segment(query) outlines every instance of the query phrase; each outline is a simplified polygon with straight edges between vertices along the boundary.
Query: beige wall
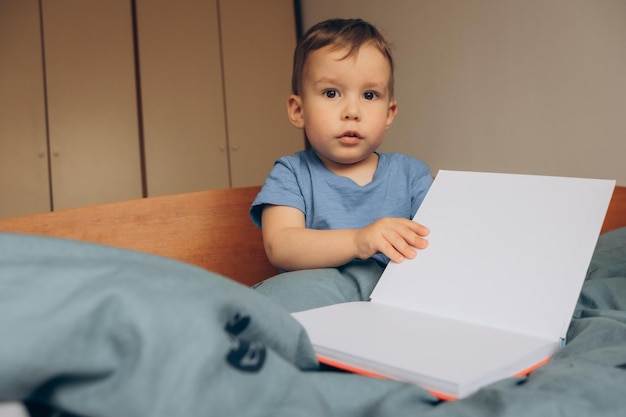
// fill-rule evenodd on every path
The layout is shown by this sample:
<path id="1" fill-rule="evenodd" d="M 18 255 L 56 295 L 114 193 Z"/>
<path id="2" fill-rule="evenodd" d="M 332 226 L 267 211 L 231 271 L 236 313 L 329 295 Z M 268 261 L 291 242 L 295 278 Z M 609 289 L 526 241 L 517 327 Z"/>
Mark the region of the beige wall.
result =
<path id="1" fill-rule="evenodd" d="M 331 17 L 361 17 L 377 25 L 394 45 L 396 64 L 396 95 L 399 102 L 399 114 L 381 150 L 403 152 L 421 158 L 430 164 L 433 174 L 440 168 L 606 178 L 613 178 L 626 186 L 626 0 L 589 1 L 585 0 L 393 0 L 302 0 L 303 24 L 305 29 L 317 21 Z"/>

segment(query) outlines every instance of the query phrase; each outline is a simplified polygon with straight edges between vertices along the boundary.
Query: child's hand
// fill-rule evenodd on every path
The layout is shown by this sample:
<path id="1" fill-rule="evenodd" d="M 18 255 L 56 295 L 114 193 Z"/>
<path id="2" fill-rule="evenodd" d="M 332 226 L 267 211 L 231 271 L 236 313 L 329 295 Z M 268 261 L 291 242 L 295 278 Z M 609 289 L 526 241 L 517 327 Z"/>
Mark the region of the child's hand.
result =
<path id="1" fill-rule="evenodd" d="M 426 227 L 413 221 L 402 218 L 382 218 L 357 231 L 355 238 L 355 243 L 359 259 L 368 259 L 378 252 L 382 253 L 388 257 L 394 262 L 399 263 L 406 258 L 413 259 L 417 254 L 416 249 L 423 249 L 428 246 L 428 242 L 424 237 L 428 235 L 429 231 Z"/>

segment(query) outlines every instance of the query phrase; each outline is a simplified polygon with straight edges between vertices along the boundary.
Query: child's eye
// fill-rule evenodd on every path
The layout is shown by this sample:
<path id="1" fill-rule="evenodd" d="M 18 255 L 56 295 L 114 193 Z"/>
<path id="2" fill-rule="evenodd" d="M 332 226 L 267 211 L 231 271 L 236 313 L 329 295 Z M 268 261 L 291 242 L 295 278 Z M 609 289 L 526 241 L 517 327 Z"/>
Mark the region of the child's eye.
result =
<path id="1" fill-rule="evenodd" d="M 377 98 L 378 96 L 379 95 L 375 92 L 371 91 L 368 91 L 363 94 L 363 98 L 366 100 L 373 100 Z"/>
<path id="2" fill-rule="evenodd" d="M 329 90 L 326 90 L 322 93 L 328 98 L 335 98 L 338 96 L 338 92 L 336 90 L 332 89 L 327 89 Z"/>

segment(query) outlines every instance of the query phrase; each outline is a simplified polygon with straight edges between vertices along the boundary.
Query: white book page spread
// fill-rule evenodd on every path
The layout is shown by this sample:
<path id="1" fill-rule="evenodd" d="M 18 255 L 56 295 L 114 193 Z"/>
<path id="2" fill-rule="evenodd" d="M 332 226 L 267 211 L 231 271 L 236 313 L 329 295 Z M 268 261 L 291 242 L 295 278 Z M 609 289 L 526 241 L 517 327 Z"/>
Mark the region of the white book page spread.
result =
<path id="1" fill-rule="evenodd" d="M 464 396 L 484 385 L 524 370 L 551 356 L 559 349 L 558 341 L 515 333 L 406 310 L 375 303 L 357 302 L 340 304 L 292 314 L 307 329 L 317 354 L 387 377 L 419 384 L 425 388 L 455 396 Z"/>
<path id="2" fill-rule="evenodd" d="M 573 178 L 446 171 L 441 170 L 414 219 L 430 228 L 429 247 L 420 251 L 415 259 L 388 265 L 372 295 L 372 301 L 517 331 L 558 338 L 565 335 L 614 187 L 615 181 Z"/>

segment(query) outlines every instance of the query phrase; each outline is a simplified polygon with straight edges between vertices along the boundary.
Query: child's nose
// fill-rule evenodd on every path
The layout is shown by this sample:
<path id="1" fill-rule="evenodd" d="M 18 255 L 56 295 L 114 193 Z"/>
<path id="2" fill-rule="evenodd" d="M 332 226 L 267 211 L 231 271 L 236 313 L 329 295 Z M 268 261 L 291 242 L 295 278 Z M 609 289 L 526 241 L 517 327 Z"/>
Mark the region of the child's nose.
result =
<path id="1" fill-rule="evenodd" d="M 345 120 L 359 120 L 360 118 L 360 110 L 358 105 L 359 104 L 352 100 L 346 102 L 346 105 L 343 112 L 342 118 Z"/>

